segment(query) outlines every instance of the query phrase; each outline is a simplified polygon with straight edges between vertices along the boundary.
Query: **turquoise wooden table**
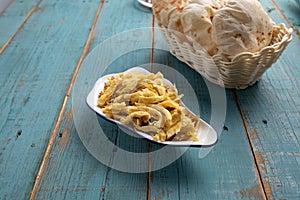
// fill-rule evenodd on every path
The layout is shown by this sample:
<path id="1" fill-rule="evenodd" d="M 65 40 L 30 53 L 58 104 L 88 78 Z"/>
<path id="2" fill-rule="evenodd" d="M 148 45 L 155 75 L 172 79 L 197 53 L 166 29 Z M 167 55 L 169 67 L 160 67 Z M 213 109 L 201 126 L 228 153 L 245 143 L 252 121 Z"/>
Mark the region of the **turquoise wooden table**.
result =
<path id="1" fill-rule="evenodd" d="M 148 63 L 157 63 L 174 68 L 164 68 L 166 72 L 175 70 L 186 79 L 193 90 L 193 94 L 186 94 L 186 102 L 194 94 L 199 105 L 200 114 L 204 120 L 210 121 L 215 105 L 211 98 L 207 83 L 201 76 L 164 50 L 156 48 L 160 45 L 161 37 L 150 9 L 141 6 L 134 0 L 93 0 L 71 1 L 43 0 L 15 0 L 0 16 L 0 199 L 157 199 L 300 199 L 300 26 L 300 7 L 292 0 L 259 0 L 264 8 L 276 23 L 284 23 L 293 29 L 293 39 L 279 59 L 262 77 L 258 83 L 244 90 L 224 90 L 225 101 L 220 102 L 226 110 L 221 128 L 216 127 L 220 136 L 217 145 L 210 149 L 205 157 L 199 148 L 188 148 L 170 163 L 158 163 L 151 153 L 165 148 L 135 137 L 127 135 L 124 131 L 100 118 L 95 117 L 108 137 L 108 144 L 112 143 L 116 146 L 112 151 L 126 150 L 128 154 L 148 155 L 148 159 L 127 160 L 127 156 L 105 160 L 97 159 L 83 141 L 84 131 L 89 132 L 91 128 L 87 122 L 84 130 L 77 126 L 86 119 L 75 104 L 86 100 L 80 93 L 89 91 L 94 82 L 95 73 L 105 74 L 123 71 L 133 66 Z M 91 54 L 107 41 L 117 41 L 110 38 L 120 39 L 127 30 L 126 40 L 119 40 L 120 47 L 116 44 L 107 45 L 100 55 L 103 59 L 121 50 L 122 46 L 140 47 L 120 55 L 111 61 L 107 68 L 88 62 Z M 177 84 L 180 90 L 187 87 L 183 81 Z M 119 159 L 124 163 L 123 168 L 118 168 Z M 108 149 L 98 147 L 102 153 Z M 154 72 L 159 67 L 152 65 Z M 148 170 L 142 169 L 146 165 Z M 141 171 L 134 171 L 140 167 Z"/>

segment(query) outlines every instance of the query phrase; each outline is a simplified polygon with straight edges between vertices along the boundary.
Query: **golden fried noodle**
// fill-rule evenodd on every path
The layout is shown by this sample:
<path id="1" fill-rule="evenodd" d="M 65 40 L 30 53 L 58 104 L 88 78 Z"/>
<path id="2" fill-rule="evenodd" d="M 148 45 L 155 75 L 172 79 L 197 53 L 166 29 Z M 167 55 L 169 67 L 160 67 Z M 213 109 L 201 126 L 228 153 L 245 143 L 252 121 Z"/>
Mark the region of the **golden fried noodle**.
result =
<path id="1" fill-rule="evenodd" d="M 105 84 L 104 89 L 99 95 L 97 106 L 100 107 L 105 115 L 110 118 L 118 121 L 134 129 L 151 135 L 155 141 L 166 141 L 170 140 L 183 141 L 199 141 L 195 134 L 197 133 L 197 128 L 200 122 L 199 117 L 193 115 L 179 102 L 182 95 L 178 95 L 178 92 L 175 86 L 168 86 L 163 81 L 163 75 L 159 72 L 155 74 L 151 73 L 147 75 L 131 72 L 133 73 L 119 74 L 117 77 L 111 76 Z"/>

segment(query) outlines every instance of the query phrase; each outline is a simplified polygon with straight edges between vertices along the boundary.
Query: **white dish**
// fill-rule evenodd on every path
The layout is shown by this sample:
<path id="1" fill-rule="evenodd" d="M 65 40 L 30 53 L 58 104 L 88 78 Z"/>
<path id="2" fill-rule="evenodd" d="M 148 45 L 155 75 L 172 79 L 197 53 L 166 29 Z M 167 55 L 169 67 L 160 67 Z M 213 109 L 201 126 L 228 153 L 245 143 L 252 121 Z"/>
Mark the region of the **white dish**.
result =
<path id="1" fill-rule="evenodd" d="M 167 141 L 163 142 L 159 141 L 154 141 L 152 137 L 148 134 L 138 131 L 134 130 L 131 128 L 117 121 L 106 117 L 102 111 L 101 108 L 97 107 L 97 102 L 99 93 L 104 89 L 105 82 L 107 82 L 109 77 L 113 76 L 117 76 L 119 74 L 110 74 L 102 77 L 97 80 L 94 86 L 87 96 L 86 101 L 89 107 L 97 113 L 101 117 L 108 121 L 123 127 L 127 129 L 152 142 L 164 145 L 179 146 L 191 146 L 204 147 L 208 147 L 212 146 L 216 144 L 218 139 L 218 135 L 214 129 L 207 123 L 200 118 L 200 123 L 197 135 L 198 141 Z M 125 74 L 131 72 L 138 72 L 142 74 L 149 74 L 150 72 L 143 68 L 135 67 L 121 73 Z M 165 84 L 172 86 L 174 86 L 168 79 L 164 79 Z"/>
<path id="2" fill-rule="evenodd" d="M 139 3 L 146 7 L 151 8 L 152 8 L 152 1 L 148 0 L 138 0 Z"/>

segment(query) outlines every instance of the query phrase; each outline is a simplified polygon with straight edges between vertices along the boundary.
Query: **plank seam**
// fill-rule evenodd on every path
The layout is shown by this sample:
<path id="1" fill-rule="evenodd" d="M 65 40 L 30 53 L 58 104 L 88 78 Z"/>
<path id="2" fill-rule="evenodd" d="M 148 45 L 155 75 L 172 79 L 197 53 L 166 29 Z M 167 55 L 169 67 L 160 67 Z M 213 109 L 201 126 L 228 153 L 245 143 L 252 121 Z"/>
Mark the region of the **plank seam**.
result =
<path id="1" fill-rule="evenodd" d="M 235 91 L 232 91 L 233 96 L 239 111 L 240 115 L 241 116 L 243 125 L 246 132 L 246 133 L 250 147 L 251 151 L 251 153 L 254 159 L 255 169 L 256 172 L 258 176 L 258 180 L 260 187 L 262 190 L 264 197 L 264 199 L 268 200 L 267 194 L 266 193 L 266 189 L 263 181 L 262 180 L 262 174 L 259 167 L 257 160 L 257 156 L 256 155 L 253 147 L 251 142 L 250 135 L 246 121 L 245 116 L 244 116 L 240 102 Z"/>
<path id="2" fill-rule="evenodd" d="M 178 200 L 181 200 L 181 194 L 180 187 L 181 187 L 180 180 L 181 182 L 180 178 L 181 179 L 180 174 L 180 170 L 177 165 L 176 170 L 177 168 L 177 175 L 178 179 L 177 188 Z M 180 159 L 180 163 L 182 167 L 182 159 Z"/>
<path id="3" fill-rule="evenodd" d="M 150 189 L 151 175 L 151 153 L 150 155 L 151 149 L 151 144 L 152 143 L 148 142 L 148 169 L 147 178 L 147 182 L 146 186 L 147 184 L 146 193 L 146 199 L 149 200 L 151 199 Z"/>
<path id="4" fill-rule="evenodd" d="M 154 69 L 153 65 L 154 59 L 154 54 L 155 38 L 155 18 L 153 14 L 152 13 L 151 26 L 151 45 L 150 60 L 150 70 L 152 73 Z"/>
<path id="5" fill-rule="evenodd" d="M 39 10 L 39 5 L 42 1 L 43 0 L 39 0 L 35 6 L 31 8 L 29 12 L 26 15 L 24 19 L 16 31 L 17 32 L 14 32 L 11 36 L 3 45 L 0 50 L 0 55 L 2 55 L 2 54 L 6 49 L 12 41 L 16 36 L 22 29 L 28 20 L 32 15 L 35 11 Z"/>
<path id="6" fill-rule="evenodd" d="M 97 22 L 105 0 L 101 0 L 97 11 L 95 16 L 87 39 L 82 53 L 76 65 L 70 84 L 59 112 L 58 117 L 55 123 L 54 128 L 52 131 L 47 148 L 39 168 L 39 170 L 34 183 L 32 191 L 30 193 L 30 200 L 36 199 L 35 198 L 35 197 L 38 191 L 38 187 L 39 185 L 45 169 L 50 157 L 57 134 L 59 130 L 60 124 L 63 117 L 64 112 L 66 109 L 67 103 L 69 99 L 71 91 L 77 76 L 79 70 L 82 63 L 90 48 L 90 45 L 95 28 Z"/>
<path id="7" fill-rule="evenodd" d="M 154 16 L 152 13 L 151 26 L 151 44 L 150 61 L 150 71 L 153 72 L 154 52 L 155 38 L 155 26 L 154 28 L 155 20 Z M 150 185 L 151 175 L 151 167 L 152 163 L 151 162 L 151 153 L 150 155 L 151 149 L 151 143 L 148 143 L 148 167 L 147 180 L 146 199 L 149 200 L 151 199 Z"/>
<path id="8" fill-rule="evenodd" d="M 296 34 L 299 39 L 300 37 L 300 31 L 298 31 L 298 30 L 294 25 L 284 13 L 282 9 L 280 9 L 280 8 L 276 2 L 274 1 L 276 0 L 271 0 L 275 7 L 284 19 L 286 21 L 287 21 L 288 24 L 292 27 Z"/>
<path id="9" fill-rule="evenodd" d="M 102 186 L 101 184 L 101 189 L 103 186 L 103 192 L 100 193 L 100 198 L 98 199 L 105 200 L 106 190 L 106 186 L 110 171 L 111 171 L 111 167 L 108 166 L 112 166 L 115 158 L 115 154 L 112 154 L 112 155 L 110 159 L 107 167 L 106 167 L 104 180 Z M 118 136 L 119 135 L 117 135 L 114 140 L 114 144 L 116 145 L 117 144 Z M 101 197 L 102 195 L 102 199 Z"/>

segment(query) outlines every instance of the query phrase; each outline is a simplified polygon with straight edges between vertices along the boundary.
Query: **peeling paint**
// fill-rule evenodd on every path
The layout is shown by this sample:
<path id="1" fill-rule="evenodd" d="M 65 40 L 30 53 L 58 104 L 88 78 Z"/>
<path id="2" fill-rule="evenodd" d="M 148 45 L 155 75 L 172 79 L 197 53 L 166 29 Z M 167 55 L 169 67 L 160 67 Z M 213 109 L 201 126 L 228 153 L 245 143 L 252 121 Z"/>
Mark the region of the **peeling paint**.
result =
<path id="1" fill-rule="evenodd" d="M 255 141 L 259 140 L 259 137 L 257 132 L 256 129 L 251 129 L 252 131 L 251 130 L 249 136 L 251 141 Z"/>
<path id="2" fill-rule="evenodd" d="M 73 109 L 72 108 L 67 112 L 66 112 L 64 117 L 66 121 L 66 123 L 70 124 L 71 123 L 73 122 Z"/>
<path id="3" fill-rule="evenodd" d="M 266 167 L 266 163 L 268 163 L 268 161 L 264 159 L 264 156 L 265 152 L 255 151 L 255 148 L 253 151 L 256 162 L 258 167 L 260 179 L 261 179 L 263 185 L 263 189 L 268 199 L 269 198 L 272 196 L 272 190 L 270 185 L 268 173 Z M 256 130 L 257 129 L 251 129 L 251 131 L 249 135 L 251 142 L 253 145 L 253 141 L 259 141 L 259 135 Z"/>
<path id="4" fill-rule="evenodd" d="M 70 137 L 70 131 L 67 129 L 63 131 L 62 136 L 59 141 L 58 145 L 63 149 L 65 149 L 68 143 L 68 141 Z"/>
<path id="5" fill-rule="evenodd" d="M 250 198 L 259 199 L 264 199 L 264 195 L 259 185 L 255 185 L 255 186 L 248 188 L 243 189 L 239 191 L 240 194 L 242 198 L 243 198 L 252 199 Z"/>
<path id="6" fill-rule="evenodd" d="M 70 140 L 70 129 L 68 128 L 64 130 L 60 136 L 59 142 L 58 145 L 63 149 L 65 149 L 68 144 L 70 143 L 69 138 Z M 64 119 L 66 124 L 68 124 L 66 127 L 70 127 L 69 124 L 74 123 L 73 122 L 73 113 L 72 115 L 73 110 L 71 108 L 69 111 L 64 114 Z"/>
<path id="7" fill-rule="evenodd" d="M 103 193 L 105 191 L 105 187 L 103 186 L 101 186 L 100 191 Z"/>
<path id="8" fill-rule="evenodd" d="M 270 185 L 268 173 L 266 168 L 265 165 L 267 161 L 265 159 L 264 161 L 263 154 L 264 156 L 265 152 L 260 152 L 256 151 L 255 153 L 254 151 L 256 161 L 260 172 L 263 185 L 264 190 L 268 198 L 271 196 L 272 196 L 272 190 Z"/>

